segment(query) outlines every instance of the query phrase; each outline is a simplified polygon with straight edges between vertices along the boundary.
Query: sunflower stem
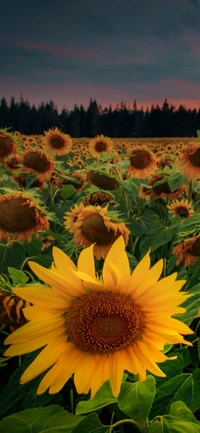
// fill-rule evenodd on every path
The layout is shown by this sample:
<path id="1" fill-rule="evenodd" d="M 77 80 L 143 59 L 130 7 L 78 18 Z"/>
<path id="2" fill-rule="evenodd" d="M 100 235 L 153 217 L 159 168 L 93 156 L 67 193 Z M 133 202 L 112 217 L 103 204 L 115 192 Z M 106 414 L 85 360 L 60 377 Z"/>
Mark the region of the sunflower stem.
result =
<path id="1" fill-rule="evenodd" d="M 132 255 L 134 255 L 136 246 L 139 239 L 139 237 L 137 237 L 134 242 L 132 246 L 131 251 Z M 132 237 L 131 238 L 132 240 Z"/>
<path id="2" fill-rule="evenodd" d="M 23 262 L 20 268 L 21 271 L 23 271 L 23 269 L 27 262 L 33 259 L 37 259 L 39 257 L 37 256 L 33 256 L 26 258 Z"/>
<path id="3" fill-rule="evenodd" d="M 193 184 L 192 180 L 189 181 L 188 190 L 188 203 L 189 201 L 189 204 L 192 199 Z"/>
<path id="4" fill-rule="evenodd" d="M 130 419 L 125 419 L 121 420 L 115 423 L 110 426 L 109 433 L 111 433 L 115 427 L 117 427 L 125 423 L 134 424 L 132 425 L 136 426 L 139 431 L 142 432 L 144 431 L 143 427 L 135 421 Z"/>
<path id="5" fill-rule="evenodd" d="M 71 410 L 73 414 L 74 412 L 74 392 L 73 388 L 70 388 L 70 400 Z"/>

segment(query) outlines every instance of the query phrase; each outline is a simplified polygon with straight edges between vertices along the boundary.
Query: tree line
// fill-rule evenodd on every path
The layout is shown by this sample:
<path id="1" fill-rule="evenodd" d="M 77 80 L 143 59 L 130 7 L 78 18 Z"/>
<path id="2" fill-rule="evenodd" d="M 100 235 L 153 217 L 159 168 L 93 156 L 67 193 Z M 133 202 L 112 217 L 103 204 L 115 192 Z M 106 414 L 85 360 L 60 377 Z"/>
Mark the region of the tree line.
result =
<path id="1" fill-rule="evenodd" d="M 41 102 L 38 107 L 32 105 L 22 97 L 17 102 L 13 96 L 9 104 L 3 96 L 0 102 L 0 128 L 8 127 L 10 131 L 18 131 L 23 134 L 40 134 L 52 127 L 58 127 L 64 132 L 73 137 L 94 137 L 99 134 L 103 134 L 110 137 L 196 137 L 196 132 L 200 127 L 200 109 L 187 109 L 181 104 L 177 109 L 165 99 L 161 107 L 157 104 L 145 109 L 142 108 L 138 109 L 136 100 L 131 106 L 122 100 L 114 109 L 112 106 L 102 108 L 95 99 L 91 99 L 87 108 L 82 105 L 79 106 L 75 104 L 74 109 L 70 111 L 65 107 L 59 112 L 54 102 L 51 99 L 48 103 Z"/>

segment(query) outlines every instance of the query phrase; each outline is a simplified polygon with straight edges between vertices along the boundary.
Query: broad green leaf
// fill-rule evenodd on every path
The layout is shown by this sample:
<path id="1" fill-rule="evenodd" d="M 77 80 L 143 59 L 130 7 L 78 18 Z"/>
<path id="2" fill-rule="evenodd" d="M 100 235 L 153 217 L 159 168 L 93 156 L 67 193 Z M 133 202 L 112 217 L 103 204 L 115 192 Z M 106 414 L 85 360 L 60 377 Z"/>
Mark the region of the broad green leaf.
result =
<path id="1" fill-rule="evenodd" d="M 182 321 L 188 325 L 189 327 L 192 322 L 197 314 L 200 307 L 200 284 L 198 284 L 188 291 L 190 292 L 188 293 L 193 294 L 193 295 L 185 301 L 182 305 L 185 309 L 186 307 L 186 312 L 180 315 L 176 315 L 176 318 Z"/>
<path id="2" fill-rule="evenodd" d="M 0 273 L 8 273 L 7 268 L 9 267 L 13 267 L 19 269 L 25 258 L 25 253 L 22 244 L 15 242 L 13 244 L 7 245 L 0 246 Z"/>
<path id="3" fill-rule="evenodd" d="M 181 174 L 181 172 L 177 172 L 179 171 L 172 173 L 168 178 L 168 182 L 171 192 L 173 192 L 179 188 L 180 186 L 184 185 L 187 180 L 186 177 Z"/>
<path id="4" fill-rule="evenodd" d="M 109 431 L 109 426 L 104 426 L 100 421 L 97 415 L 93 413 L 84 418 L 71 432 L 72 433 L 108 433 Z"/>
<path id="5" fill-rule="evenodd" d="M 37 237 L 39 238 L 33 237 L 31 241 L 31 242 L 25 244 L 25 249 L 27 256 L 31 256 L 30 257 L 39 255 L 40 253 L 41 255 L 42 245 L 42 237 Z"/>
<path id="6" fill-rule="evenodd" d="M 131 197 L 133 201 L 138 196 L 140 188 L 141 182 L 138 178 L 130 178 L 126 180 L 125 180 L 122 185 L 121 188 L 123 188 Z"/>
<path id="7" fill-rule="evenodd" d="M 111 404 L 116 403 L 117 403 L 117 399 L 113 397 L 112 391 L 111 389 L 110 382 L 106 381 L 96 394 L 94 398 L 86 401 L 80 401 L 77 406 L 76 410 L 76 414 L 79 415 L 88 413 L 93 412 Z"/>
<path id="8" fill-rule="evenodd" d="M 155 379 L 152 375 L 148 375 L 146 381 L 144 382 L 139 381 L 134 383 L 126 383 L 122 384 L 121 390 L 120 394 L 118 398 L 118 405 L 119 409 L 132 419 L 136 421 L 141 425 L 144 424 L 150 412 L 155 395 L 156 391 L 156 384 Z"/>
<path id="9" fill-rule="evenodd" d="M 200 369 L 196 369 L 193 373 L 184 373 L 174 377 L 166 381 L 158 388 L 156 397 L 154 401 L 153 407 L 151 413 L 151 419 L 157 415 L 162 415 L 168 413 L 170 407 L 172 403 L 179 400 L 184 402 L 192 411 L 197 411 L 200 407 Z"/>
<path id="10" fill-rule="evenodd" d="M 72 196 L 75 190 L 74 186 L 69 184 L 70 185 L 65 185 L 59 190 L 59 194 L 66 200 L 68 198 Z M 76 180 L 72 178 L 73 182 L 74 181 Z"/>
<path id="11" fill-rule="evenodd" d="M 25 285 L 28 281 L 29 279 L 23 271 L 15 269 L 16 268 L 8 267 L 9 276 L 11 277 L 13 285 L 16 286 L 18 285 L 21 286 Z"/>
<path id="12" fill-rule="evenodd" d="M 52 405 L 45 408 L 44 407 L 28 409 L 24 411 L 11 415 L 3 419 L 0 423 L 0 432 L 3 433 L 67 433 L 71 433 L 76 425 L 77 426 L 84 418 L 68 413 L 62 408 L 56 405 Z"/>
<path id="13" fill-rule="evenodd" d="M 184 221 L 183 221 L 179 227 L 179 235 L 181 234 L 185 235 L 184 234 L 188 232 L 188 233 L 192 232 L 191 233 L 196 230 L 196 231 L 200 230 L 200 213 L 195 213 L 195 214 L 191 216 Z"/>

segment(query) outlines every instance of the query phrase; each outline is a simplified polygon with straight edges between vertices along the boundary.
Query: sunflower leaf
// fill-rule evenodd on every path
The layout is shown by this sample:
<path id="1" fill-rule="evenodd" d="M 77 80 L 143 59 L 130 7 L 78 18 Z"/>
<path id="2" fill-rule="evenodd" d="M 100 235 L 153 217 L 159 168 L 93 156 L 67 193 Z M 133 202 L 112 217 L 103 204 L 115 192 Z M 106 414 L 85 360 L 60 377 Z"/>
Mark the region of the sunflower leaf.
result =
<path id="1" fill-rule="evenodd" d="M 72 433 L 108 433 L 110 429 L 109 430 L 109 426 L 106 426 L 101 423 L 97 415 L 93 413 L 84 418 L 71 432 Z"/>
<path id="2" fill-rule="evenodd" d="M 184 432 L 191 433 L 200 433 L 200 423 L 195 417 L 187 406 L 181 401 L 177 401 L 171 405 L 170 410 L 168 415 L 162 416 L 157 415 L 150 426 L 146 430 L 145 428 L 145 433 L 180 433 Z"/>

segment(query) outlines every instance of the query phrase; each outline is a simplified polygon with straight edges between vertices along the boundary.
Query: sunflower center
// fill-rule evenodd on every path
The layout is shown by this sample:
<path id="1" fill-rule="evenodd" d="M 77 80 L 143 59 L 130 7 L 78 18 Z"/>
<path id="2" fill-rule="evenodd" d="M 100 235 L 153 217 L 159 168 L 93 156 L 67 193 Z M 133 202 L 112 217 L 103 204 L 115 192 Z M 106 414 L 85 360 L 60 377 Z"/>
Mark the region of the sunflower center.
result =
<path id="1" fill-rule="evenodd" d="M 151 161 L 151 157 L 148 152 L 147 152 L 144 150 L 136 150 L 132 155 L 130 158 L 131 165 L 137 169 L 143 169 L 149 166 L 149 165 Z"/>
<path id="2" fill-rule="evenodd" d="M 0 135 L 0 158 L 4 157 L 10 154 L 13 150 L 13 146 L 14 142 L 8 137 L 1 134 Z"/>
<path id="3" fill-rule="evenodd" d="M 50 162 L 49 161 L 46 157 L 45 155 L 40 155 L 39 153 L 35 152 L 29 152 L 24 156 L 23 163 L 26 167 L 30 168 L 40 173 L 44 173 L 49 170 L 50 166 Z"/>
<path id="4" fill-rule="evenodd" d="M 53 148 L 57 149 L 60 149 L 64 147 L 65 142 L 63 138 L 61 137 L 63 136 L 60 136 L 56 135 L 50 138 L 50 144 Z"/>
<path id="5" fill-rule="evenodd" d="M 196 167 L 200 168 L 200 148 L 198 148 L 194 153 L 189 155 L 189 159 L 191 163 L 194 167 Z"/>
<path id="6" fill-rule="evenodd" d="M 171 192 L 171 190 L 169 186 L 168 182 L 166 182 L 164 183 L 153 187 L 153 191 L 157 194 L 158 194 L 158 195 L 163 193 L 168 194 L 172 193 Z"/>
<path id="7" fill-rule="evenodd" d="M 195 241 L 191 247 L 189 251 L 191 255 L 198 257 L 200 257 L 200 237 L 198 237 Z"/>
<path id="8" fill-rule="evenodd" d="M 82 231 L 83 235 L 93 243 L 95 242 L 98 244 L 103 245 L 107 245 L 114 242 L 121 234 L 118 230 L 116 234 L 115 234 L 113 230 L 108 230 L 108 229 L 105 225 L 103 219 L 100 215 L 96 214 L 92 214 L 94 215 L 89 215 L 83 222 L 82 227 Z"/>
<path id="9" fill-rule="evenodd" d="M 181 217 L 188 217 L 189 215 L 188 209 L 187 208 L 183 206 L 179 206 L 176 211 L 177 214 Z"/>
<path id="10" fill-rule="evenodd" d="M 13 198 L 9 200 L 2 201 L 0 204 L 0 229 L 6 232 L 15 233 L 27 231 L 35 227 L 37 223 L 36 212 L 34 207 L 30 207 L 25 198 L 21 197 Z"/>
<path id="11" fill-rule="evenodd" d="M 144 327 L 144 317 L 140 309 L 129 297 L 124 294 L 107 291 L 103 292 L 91 291 L 75 300 L 67 311 L 66 320 L 67 333 L 71 342 L 82 351 L 94 354 L 111 353 L 122 349 L 131 345 L 137 340 L 141 338 Z"/>
<path id="12" fill-rule="evenodd" d="M 95 146 L 95 150 L 98 152 L 102 152 L 107 150 L 107 146 L 106 143 L 105 143 L 101 141 L 100 141 L 96 143 Z"/>
<path id="13" fill-rule="evenodd" d="M 93 171 L 89 172 L 88 171 L 87 178 L 91 183 L 99 188 L 105 189 L 108 190 L 113 190 L 118 188 L 119 184 L 117 180 L 113 178 L 97 172 L 91 172 Z"/>

